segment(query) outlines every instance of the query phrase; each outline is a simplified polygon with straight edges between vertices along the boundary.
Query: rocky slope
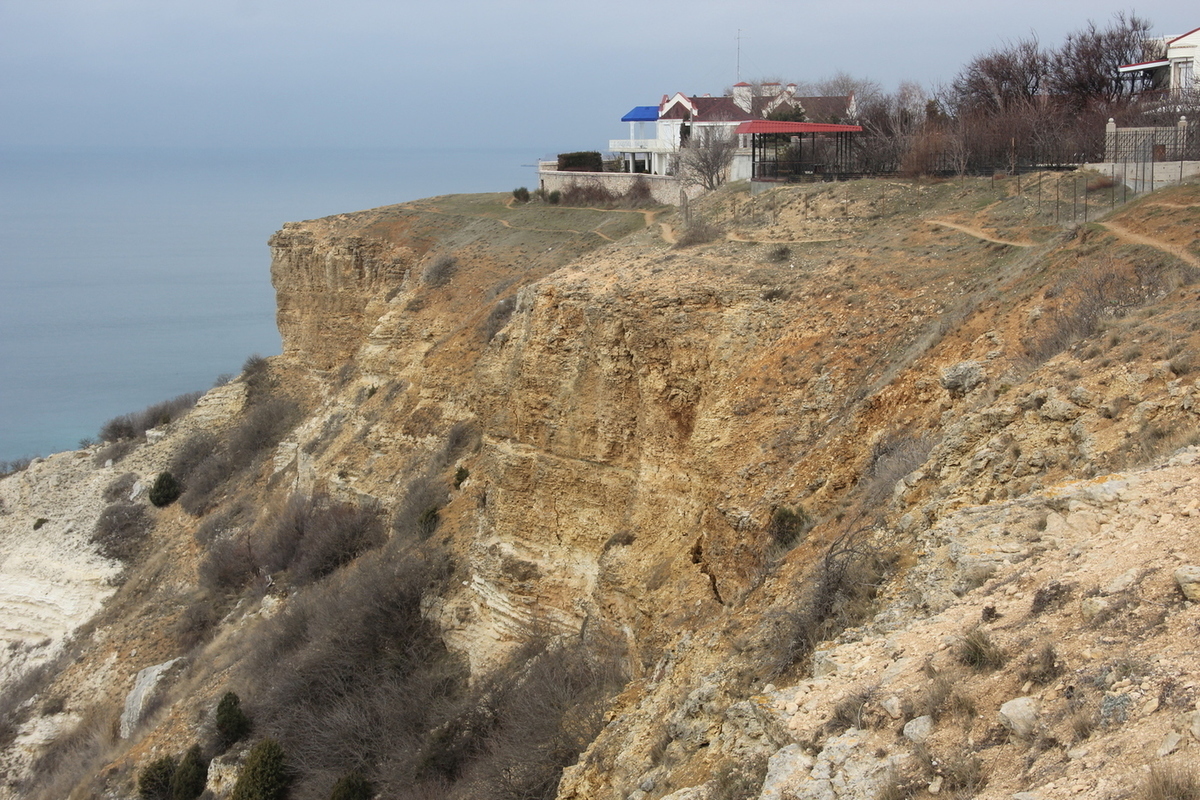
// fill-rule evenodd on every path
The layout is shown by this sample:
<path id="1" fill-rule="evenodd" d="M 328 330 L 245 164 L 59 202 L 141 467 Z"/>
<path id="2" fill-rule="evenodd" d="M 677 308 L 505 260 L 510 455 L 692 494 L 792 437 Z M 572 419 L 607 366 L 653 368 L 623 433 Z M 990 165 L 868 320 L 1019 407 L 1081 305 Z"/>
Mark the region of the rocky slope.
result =
<path id="1" fill-rule="evenodd" d="M 8 646 L 8 791 L 14 796 L 85 791 L 131 797 L 135 773 L 156 754 L 181 751 L 210 727 L 214 702 L 228 686 L 251 689 L 242 671 L 261 621 L 307 603 L 295 571 L 258 564 L 253 581 L 214 596 L 204 574 L 219 541 L 251 541 L 292 492 L 380 509 L 394 541 L 420 509 L 454 564 L 452 577 L 427 590 L 420 608 L 451 652 L 464 656 L 476 686 L 531 639 L 605 637 L 628 679 L 556 788 L 559 798 L 901 797 L 922 794 L 1126 797 L 1138 789 L 1146 767 L 1185 761 L 1196 744 L 1196 605 L 1182 593 L 1200 556 L 1192 523 L 1200 506 L 1196 437 L 1196 270 L 1200 268 L 1200 186 L 1184 185 L 1141 198 L 1084 227 L 1061 227 L 1029 177 L 1019 191 L 1012 181 L 872 182 L 783 188 L 754 198 L 734 187 L 693 204 L 693 235 L 705 222 L 721 236 L 688 248 L 672 245 L 689 227 L 673 213 L 514 206 L 495 196 L 450 197 L 285 226 L 271 241 L 284 353 L 264 372 L 211 392 L 192 415 L 159 429 L 112 467 L 86 453 L 58 455 L 0 482 L 5 609 L 40 605 L 2 618 Z M 130 471 L 145 485 L 176 464 L 200 431 L 240 431 L 266 388 L 299 404 L 298 424 L 204 497 L 154 511 L 143 554 L 123 571 L 87 541 L 115 478 Z M 131 721 L 125 700 L 140 671 L 185 655 L 153 706 Z M 227 793 L 239 754 L 214 768 L 210 789 Z M 124 711 L 127 736 L 106 732 Z"/>

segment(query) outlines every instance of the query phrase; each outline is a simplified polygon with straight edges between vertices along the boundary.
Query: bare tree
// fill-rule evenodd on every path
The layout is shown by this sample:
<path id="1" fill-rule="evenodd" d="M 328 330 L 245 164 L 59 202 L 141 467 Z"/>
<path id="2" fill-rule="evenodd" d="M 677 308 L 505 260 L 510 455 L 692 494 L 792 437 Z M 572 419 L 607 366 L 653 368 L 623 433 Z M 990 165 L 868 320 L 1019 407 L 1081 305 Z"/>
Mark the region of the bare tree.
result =
<path id="1" fill-rule="evenodd" d="M 950 106 L 957 114 L 976 113 L 1007 113 L 1029 105 L 1043 90 L 1049 74 L 1051 58 L 1035 37 L 1011 43 L 975 58 L 962 69 L 951 85 L 947 97 Z"/>
<path id="2" fill-rule="evenodd" d="M 698 128 L 680 152 L 681 173 L 685 183 L 701 185 L 706 189 L 713 190 L 724 184 L 728 170 L 737 149 L 737 136 L 723 128 Z"/>
<path id="3" fill-rule="evenodd" d="M 1121 65 L 1140 62 L 1148 55 L 1153 55 L 1156 45 L 1148 36 L 1151 29 L 1151 21 L 1119 11 L 1107 28 L 1102 30 L 1090 21 L 1085 29 L 1069 35 L 1063 46 L 1054 56 L 1050 84 L 1054 93 L 1061 96 L 1075 109 L 1082 109 L 1098 102 L 1109 104 L 1128 99 L 1133 87 L 1118 78 L 1118 69 Z"/>

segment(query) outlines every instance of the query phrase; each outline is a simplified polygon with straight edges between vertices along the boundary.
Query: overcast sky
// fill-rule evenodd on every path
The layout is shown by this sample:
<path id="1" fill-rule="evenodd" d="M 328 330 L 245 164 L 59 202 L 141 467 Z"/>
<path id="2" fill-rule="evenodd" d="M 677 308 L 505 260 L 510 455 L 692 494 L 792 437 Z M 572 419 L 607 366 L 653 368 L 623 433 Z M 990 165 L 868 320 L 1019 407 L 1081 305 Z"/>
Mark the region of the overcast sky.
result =
<path id="1" fill-rule="evenodd" d="M 0 145 L 445 146 L 518 146 L 599 149 L 626 130 L 617 120 L 634 105 L 655 104 L 665 92 L 718 93 L 737 80 L 739 28 L 741 32 L 741 76 L 815 80 L 841 70 L 894 87 L 902 79 L 930 85 L 949 81 L 972 56 L 1033 33 L 1051 47 L 1091 19 L 1104 24 L 1127 5 L 1101 0 L 1008 0 L 1004 2 L 860 0 L 728 0 L 571 2 L 562 0 L 339 0 L 0 0 Z M 1153 21 L 1156 34 L 1180 34 L 1200 26 L 1200 6 L 1193 0 L 1163 0 L 1135 11 Z"/>

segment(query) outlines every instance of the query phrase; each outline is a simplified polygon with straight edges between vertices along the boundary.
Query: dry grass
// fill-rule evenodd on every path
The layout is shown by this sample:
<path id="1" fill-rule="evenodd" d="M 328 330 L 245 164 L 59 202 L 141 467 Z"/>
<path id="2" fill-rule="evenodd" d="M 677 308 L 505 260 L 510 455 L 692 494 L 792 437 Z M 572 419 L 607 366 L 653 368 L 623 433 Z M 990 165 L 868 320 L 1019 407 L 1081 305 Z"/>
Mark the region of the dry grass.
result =
<path id="1" fill-rule="evenodd" d="M 1159 765 L 1151 768 L 1150 774 L 1138 794 L 1139 800 L 1200 800 L 1200 779 L 1194 769 L 1178 765 Z"/>
<path id="2" fill-rule="evenodd" d="M 977 625 L 964 635 L 955 649 L 955 655 L 959 662 L 979 671 L 990 671 L 1002 667 L 1007 661 L 1007 653 L 993 642 L 989 634 Z"/>

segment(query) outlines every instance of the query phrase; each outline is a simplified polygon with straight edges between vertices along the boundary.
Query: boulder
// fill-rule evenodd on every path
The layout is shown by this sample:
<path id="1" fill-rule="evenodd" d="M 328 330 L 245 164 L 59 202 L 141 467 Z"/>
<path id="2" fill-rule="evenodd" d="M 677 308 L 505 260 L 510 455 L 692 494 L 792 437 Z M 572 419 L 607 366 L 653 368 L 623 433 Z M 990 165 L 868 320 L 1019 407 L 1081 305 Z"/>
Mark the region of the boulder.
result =
<path id="1" fill-rule="evenodd" d="M 940 376 L 940 385 L 955 397 L 962 397 L 968 393 L 984 381 L 985 375 L 980 363 L 975 361 L 963 361 L 942 370 Z"/>
<path id="2" fill-rule="evenodd" d="M 1174 575 L 1175 580 L 1180 589 L 1189 600 L 1196 601 L 1200 601 L 1200 566 L 1192 565 L 1187 565 L 1179 567 L 1175 570 Z"/>
<path id="3" fill-rule="evenodd" d="M 909 740 L 915 743 L 919 743 L 924 742 L 933 731 L 934 723 L 932 716 L 928 715 L 925 715 L 914 718 L 905 724 L 903 730 L 903 735 Z"/>
<path id="4" fill-rule="evenodd" d="M 1036 698 L 1026 696 L 1013 699 L 1003 704 L 999 711 L 999 721 L 1013 734 L 1022 739 L 1030 737 L 1037 729 L 1039 718 L 1039 706 Z"/>
<path id="5" fill-rule="evenodd" d="M 146 709 L 158 691 L 163 681 L 172 671 L 186 663 L 186 659 L 176 658 L 165 662 L 145 668 L 138 672 L 132 689 L 127 695 L 119 723 L 121 739 L 129 738 L 142 720 Z"/>

